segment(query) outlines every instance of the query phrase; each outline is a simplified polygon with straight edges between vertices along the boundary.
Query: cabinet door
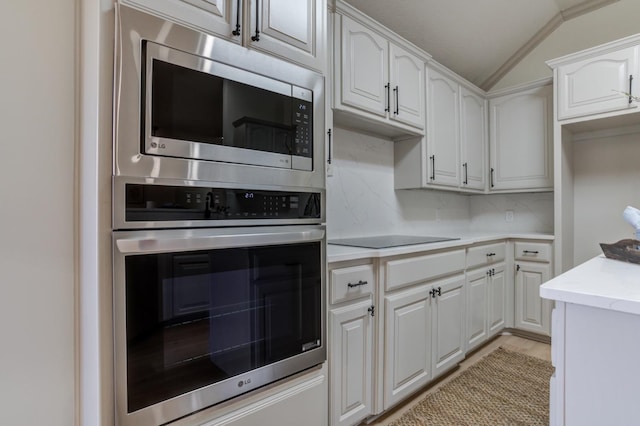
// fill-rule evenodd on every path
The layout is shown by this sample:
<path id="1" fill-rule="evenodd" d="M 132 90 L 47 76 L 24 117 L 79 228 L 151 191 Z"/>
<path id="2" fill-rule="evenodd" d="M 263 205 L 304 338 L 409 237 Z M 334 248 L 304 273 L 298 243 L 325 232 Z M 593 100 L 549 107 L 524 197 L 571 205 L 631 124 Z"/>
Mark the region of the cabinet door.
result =
<path id="1" fill-rule="evenodd" d="M 639 93 L 638 87 L 640 76 L 638 71 L 639 63 L 638 55 L 639 47 L 631 47 L 559 67 L 557 73 L 558 95 L 558 119 L 563 119 L 635 107 L 635 104 L 629 104 L 628 98 L 618 92 L 629 92 L 630 82 L 630 76 L 633 76 L 632 92 L 635 94 Z"/>
<path id="2" fill-rule="evenodd" d="M 372 374 L 373 334 L 372 319 L 369 309 L 372 305 L 371 298 L 342 308 L 337 308 L 330 311 L 330 324 L 331 344 L 329 356 L 330 376 L 330 416 L 332 425 L 349 425 L 357 423 L 372 413 Z"/>
<path id="3" fill-rule="evenodd" d="M 424 77 L 424 62 L 404 49 L 394 44 L 390 43 L 390 64 L 391 106 L 390 117 L 395 120 L 423 129 L 425 124 L 424 107 L 425 102 Z"/>
<path id="4" fill-rule="evenodd" d="M 490 190 L 500 190 L 553 189 L 551 157 L 553 132 L 552 109 L 552 86 L 545 86 L 489 100 L 491 117 L 490 126 Z"/>
<path id="5" fill-rule="evenodd" d="M 427 184 L 433 184 L 458 187 L 460 182 L 459 125 L 459 84 L 433 70 L 427 69 L 427 87 L 427 153 L 428 157 L 427 170 Z"/>
<path id="6" fill-rule="evenodd" d="M 457 276 L 433 283 L 433 289 L 437 289 L 437 296 L 434 291 L 433 301 L 432 344 L 432 379 L 440 375 L 455 366 L 464 359 L 465 351 L 465 286 L 465 275 L 461 274 Z"/>
<path id="7" fill-rule="evenodd" d="M 507 307 L 507 287 L 505 269 L 504 263 L 500 263 L 491 268 L 488 278 L 488 331 L 489 337 L 493 336 L 500 332 L 505 326 Z"/>
<path id="8" fill-rule="evenodd" d="M 516 262 L 515 283 L 515 327 L 521 329 L 545 335 L 549 335 L 550 331 L 550 313 L 551 301 L 546 299 L 542 299 L 539 294 L 539 287 L 550 278 L 550 264 L 546 263 L 520 262 Z"/>
<path id="9" fill-rule="evenodd" d="M 326 0 L 251 0 L 247 2 L 249 28 L 244 31 L 245 44 L 252 48 L 265 51 L 308 67 L 314 68 L 322 71 L 324 62 L 326 10 Z"/>
<path id="10" fill-rule="evenodd" d="M 487 129 L 486 100 L 461 86 L 460 139 L 460 149 L 462 170 L 461 171 L 461 187 L 469 189 L 485 190 L 487 173 L 486 174 L 487 154 Z"/>
<path id="11" fill-rule="evenodd" d="M 388 75 L 388 43 L 386 39 L 346 16 L 342 16 L 341 70 L 341 103 L 364 110 L 385 118 L 390 107 L 388 102 L 390 94 Z"/>
<path id="12" fill-rule="evenodd" d="M 488 268 L 481 268 L 467 273 L 467 327 L 466 331 L 467 345 L 467 350 L 471 350 L 488 339 L 488 324 L 487 320 L 488 304 Z"/>
<path id="13" fill-rule="evenodd" d="M 432 288 L 422 285 L 385 297 L 385 333 L 384 388 L 384 410 L 399 402 L 426 384 L 431 376 L 431 307 L 429 290 Z"/>
<path id="14" fill-rule="evenodd" d="M 241 42 L 241 37 L 232 33 L 237 29 L 237 25 L 241 26 L 240 31 L 243 31 L 242 12 L 237 9 L 238 2 L 234 0 L 119 0 L 125 4 L 131 4 L 153 12 L 167 18 L 172 19 L 205 32 L 239 43 Z"/>

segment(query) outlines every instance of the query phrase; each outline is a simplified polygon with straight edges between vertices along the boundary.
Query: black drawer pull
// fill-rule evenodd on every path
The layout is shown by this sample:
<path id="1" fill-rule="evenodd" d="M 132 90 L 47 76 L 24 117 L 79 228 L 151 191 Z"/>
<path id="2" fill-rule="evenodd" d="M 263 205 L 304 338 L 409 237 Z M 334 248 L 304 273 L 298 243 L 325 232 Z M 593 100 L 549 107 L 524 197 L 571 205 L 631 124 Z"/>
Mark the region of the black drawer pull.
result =
<path id="1" fill-rule="evenodd" d="M 487 253 L 486 255 L 487 257 L 491 257 L 496 255 L 496 253 Z"/>
<path id="2" fill-rule="evenodd" d="M 357 283 L 349 283 L 346 285 L 350 288 L 353 288 L 366 285 L 369 283 L 366 281 L 359 280 Z"/>
<path id="3" fill-rule="evenodd" d="M 523 250 L 523 253 L 526 254 L 539 254 L 539 251 L 533 251 L 527 250 Z"/>

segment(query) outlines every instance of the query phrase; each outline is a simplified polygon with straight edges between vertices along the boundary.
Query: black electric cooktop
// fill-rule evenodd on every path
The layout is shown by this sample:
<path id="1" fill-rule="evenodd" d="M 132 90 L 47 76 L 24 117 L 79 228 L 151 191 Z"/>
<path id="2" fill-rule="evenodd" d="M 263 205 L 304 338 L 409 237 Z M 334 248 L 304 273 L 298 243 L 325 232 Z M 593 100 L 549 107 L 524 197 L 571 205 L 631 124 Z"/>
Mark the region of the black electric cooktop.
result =
<path id="1" fill-rule="evenodd" d="M 356 238 L 336 239 L 328 240 L 329 244 L 368 248 L 378 249 L 409 245 L 423 244 L 456 240 L 460 238 L 421 236 L 401 235 L 384 235 L 382 236 L 364 237 Z"/>

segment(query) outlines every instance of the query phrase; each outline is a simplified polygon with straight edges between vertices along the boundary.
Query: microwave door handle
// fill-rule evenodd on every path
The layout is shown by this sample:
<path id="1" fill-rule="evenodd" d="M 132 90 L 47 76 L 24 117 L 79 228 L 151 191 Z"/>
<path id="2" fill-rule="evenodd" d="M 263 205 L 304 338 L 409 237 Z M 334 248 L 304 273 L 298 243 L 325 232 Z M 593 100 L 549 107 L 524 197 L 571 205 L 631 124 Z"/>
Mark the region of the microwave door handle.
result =
<path id="1" fill-rule="evenodd" d="M 169 235 L 162 235 L 162 231 L 145 233 L 137 237 L 134 230 L 121 236 L 116 234 L 114 238 L 115 246 L 120 253 L 127 254 L 159 253 L 173 251 L 201 250 L 231 248 L 248 247 L 263 245 L 278 245 L 322 241 L 325 236 L 324 228 L 311 228 L 287 231 L 265 232 L 257 232 L 249 230 L 243 233 L 226 234 L 192 231 L 173 232 Z"/>

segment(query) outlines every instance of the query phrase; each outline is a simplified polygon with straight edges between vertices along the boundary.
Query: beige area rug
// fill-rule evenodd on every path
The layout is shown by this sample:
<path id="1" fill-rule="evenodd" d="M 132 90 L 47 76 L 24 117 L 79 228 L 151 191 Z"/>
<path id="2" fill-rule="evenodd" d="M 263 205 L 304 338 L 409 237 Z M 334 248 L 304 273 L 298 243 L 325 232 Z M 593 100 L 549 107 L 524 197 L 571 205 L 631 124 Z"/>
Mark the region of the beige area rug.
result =
<path id="1" fill-rule="evenodd" d="M 448 425 L 462 426 L 501 425 L 549 425 L 549 381 L 553 371 L 551 363 L 531 356 L 508 350 L 500 347 L 432 394 L 428 395 L 400 418 L 389 426 Z"/>

